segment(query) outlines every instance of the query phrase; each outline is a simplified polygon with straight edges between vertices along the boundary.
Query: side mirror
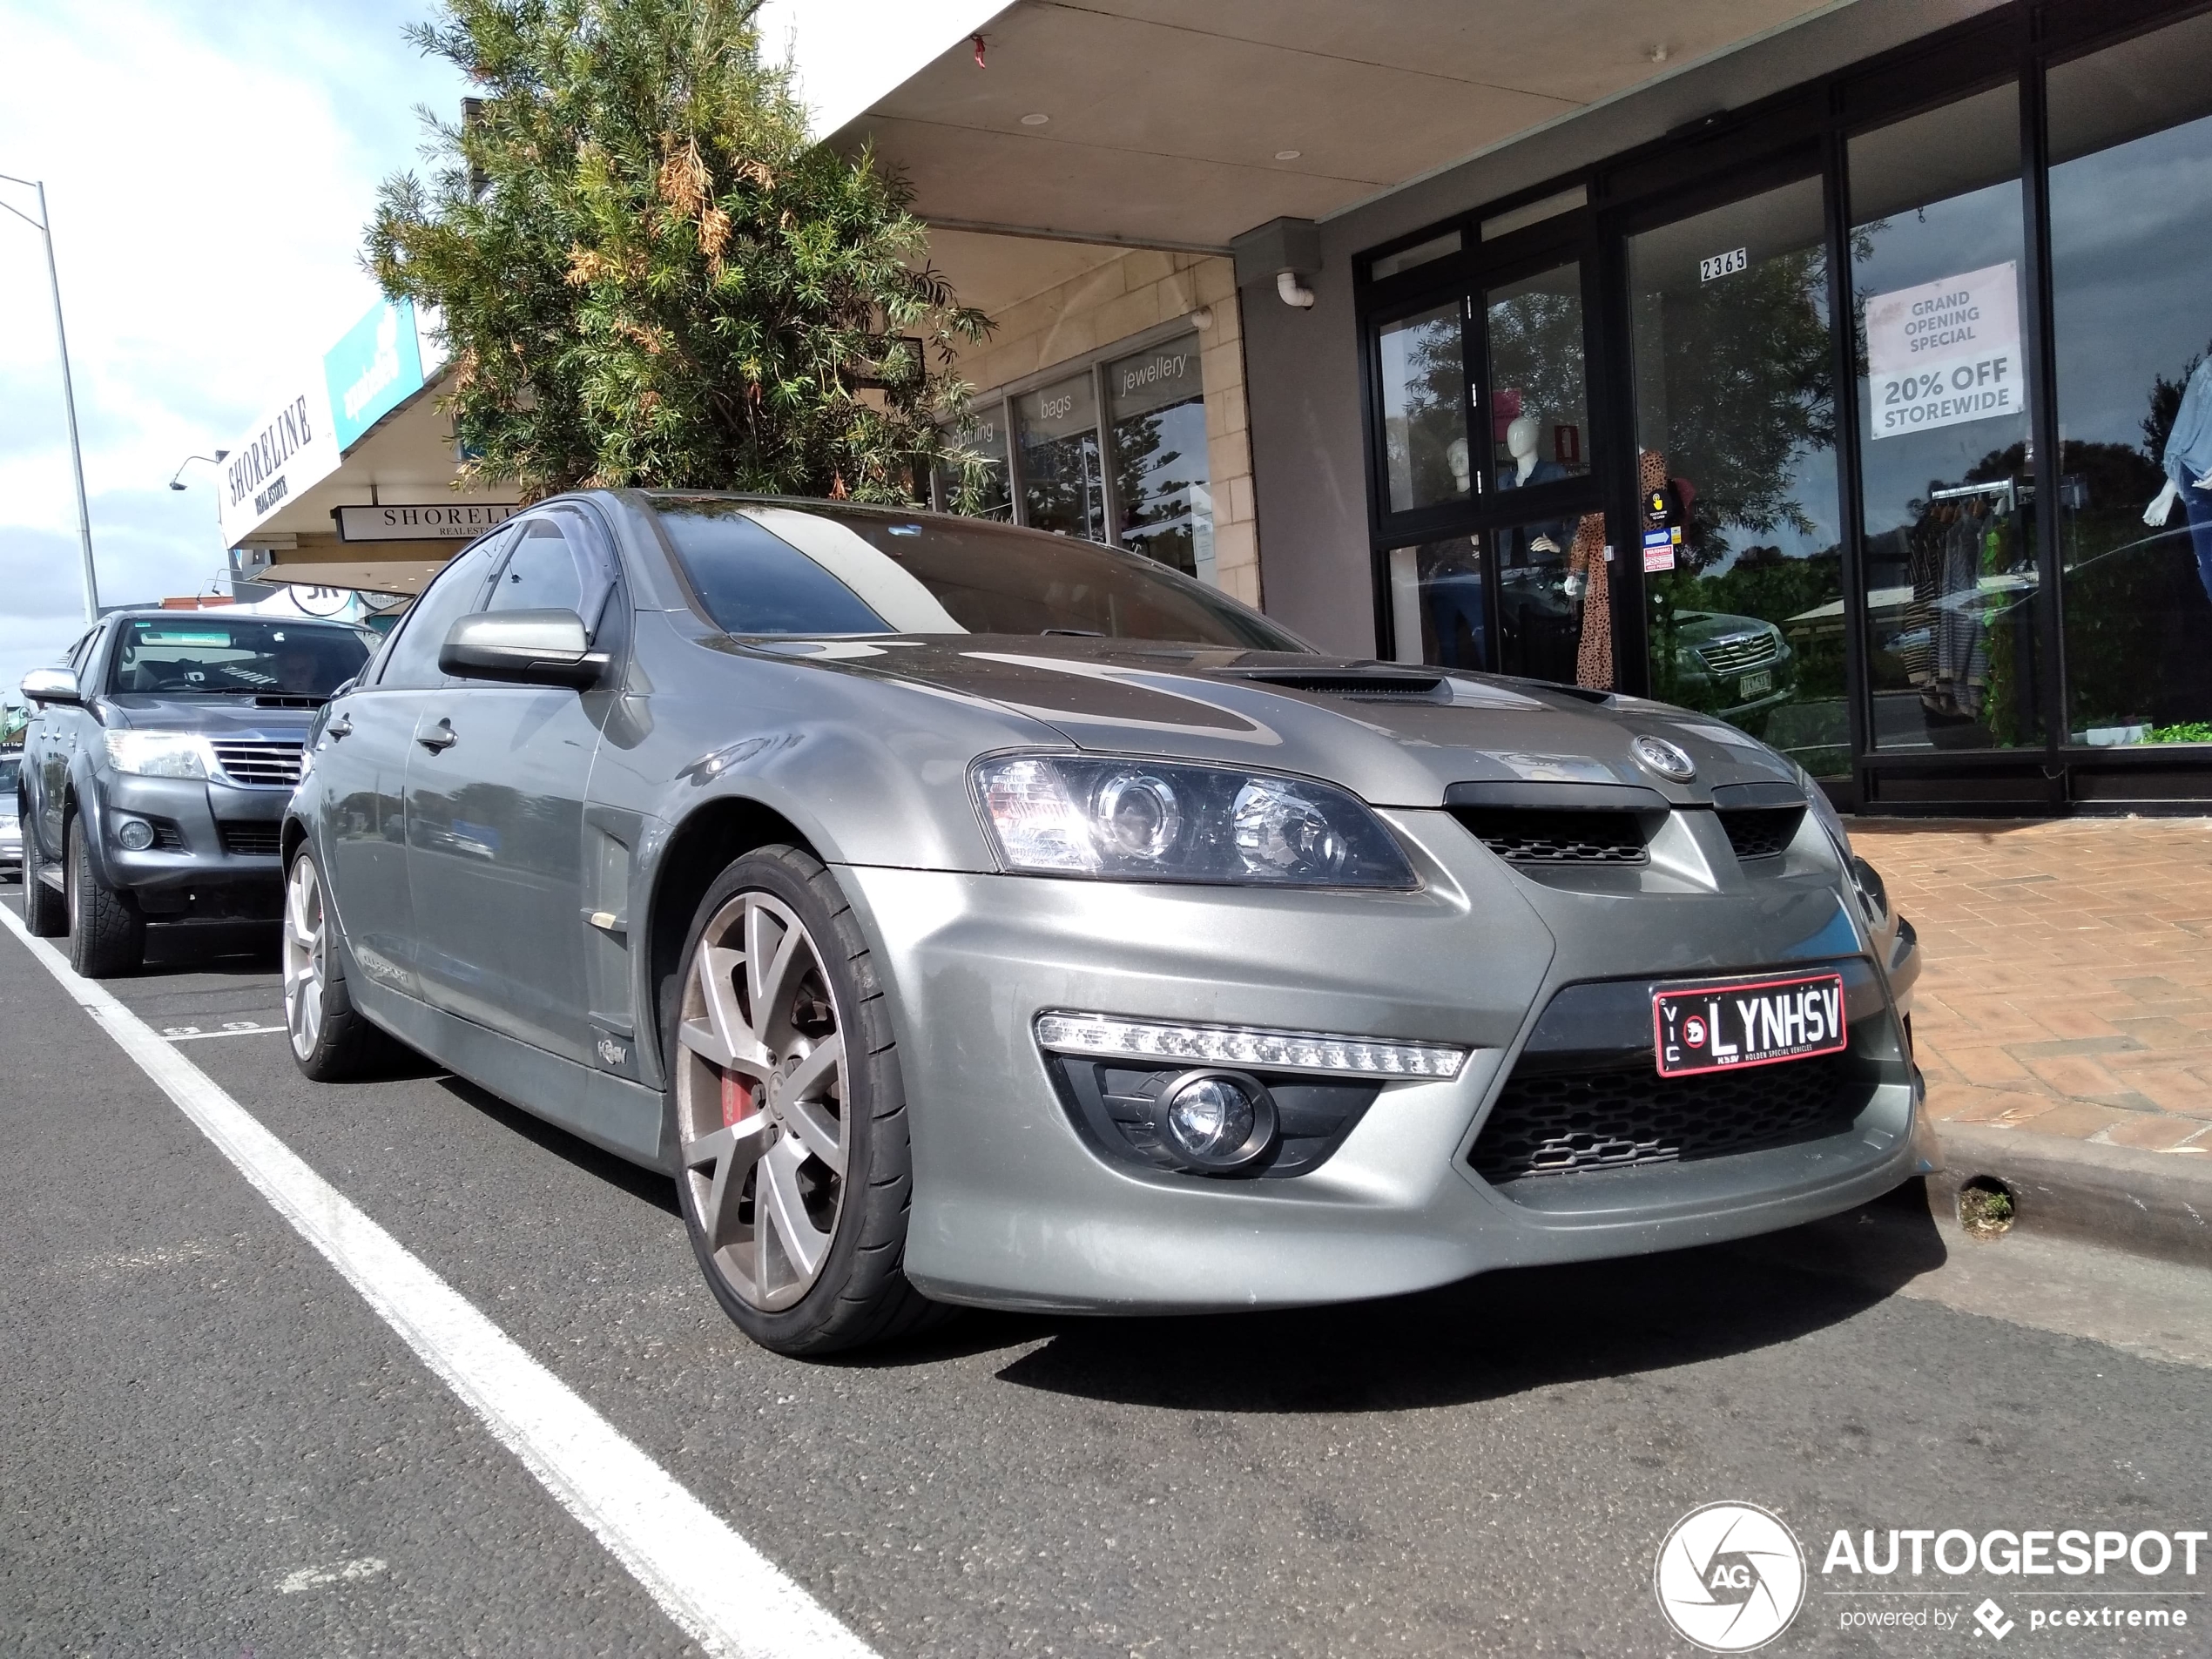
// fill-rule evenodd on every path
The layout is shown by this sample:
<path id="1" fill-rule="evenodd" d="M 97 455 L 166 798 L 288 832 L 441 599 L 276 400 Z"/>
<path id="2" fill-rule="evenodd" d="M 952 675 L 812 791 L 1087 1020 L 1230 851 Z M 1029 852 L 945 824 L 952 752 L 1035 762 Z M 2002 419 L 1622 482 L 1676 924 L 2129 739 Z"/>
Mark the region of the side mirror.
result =
<path id="1" fill-rule="evenodd" d="M 57 704 L 81 706 L 83 698 L 75 671 L 65 668 L 45 668 L 30 671 L 21 683 L 21 691 L 26 699 L 36 704 Z"/>
<path id="2" fill-rule="evenodd" d="M 597 685 L 609 663 L 608 653 L 592 651 L 583 621 L 573 610 L 550 608 L 478 613 L 462 617 L 454 624 L 439 653 L 441 670 L 457 676 L 523 684 L 563 686 L 581 691 Z"/>

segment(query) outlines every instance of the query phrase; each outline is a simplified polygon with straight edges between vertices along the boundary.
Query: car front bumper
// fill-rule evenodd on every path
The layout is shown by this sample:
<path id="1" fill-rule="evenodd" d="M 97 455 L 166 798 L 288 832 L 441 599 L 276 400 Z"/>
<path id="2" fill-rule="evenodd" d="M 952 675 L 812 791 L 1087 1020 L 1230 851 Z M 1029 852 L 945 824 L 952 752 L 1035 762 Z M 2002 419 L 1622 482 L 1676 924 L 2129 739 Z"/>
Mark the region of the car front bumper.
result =
<path id="1" fill-rule="evenodd" d="M 93 852 L 107 885 L 132 893 L 151 916 L 201 914 L 275 916 L 280 906 L 281 870 L 276 846 L 290 790 L 275 787 L 241 787 L 220 782 L 106 773 L 86 806 Z M 146 819 L 176 843 L 134 852 L 123 848 L 115 839 L 115 823 L 125 814 Z"/>
<path id="2" fill-rule="evenodd" d="M 24 860 L 24 841 L 19 820 L 11 818 L 0 822 L 0 868 L 20 869 Z"/>
<path id="3" fill-rule="evenodd" d="M 1416 858 L 1424 887 L 1411 894 L 1264 893 L 843 867 L 839 873 L 887 969 L 909 1112 L 915 1182 L 905 1264 L 918 1287 L 940 1299 L 996 1306 L 1130 1312 L 1308 1305 L 1408 1292 L 1500 1267 L 1642 1253 L 1757 1234 L 1850 1209 L 1932 1167 L 1932 1145 L 1884 977 L 1866 961 L 1873 945 L 1846 910 L 1832 856 L 1809 821 L 1786 879 L 1752 882 L 1736 867 L 1716 823 L 1694 831 L 1717 885 L 1689 892 L 1656 871 L 1602 893 L 1533 880 L 1492 856 L 1444 813 L 1386 813 Z M 1540 1013 L 1563 985 L 1637 976 L 1690 978 L 1805 962 L 1857 961 L 1888 1042 L 1881 1082 L 1847 1133 L 1710 1160 L 1486 1184 L 1467 1157 Z M 1156 1170 L 1096 1149 L 1076 1128 L 1033 1033 L 1037 1013 L 1055 1008 L 1164 1021 L 1267 1027 L 1457 1044 L 1473 1052 L 1452 1080 L 1388 1082 L 1326 1163 L 1291 1179 L 1233 1181 Z"/>

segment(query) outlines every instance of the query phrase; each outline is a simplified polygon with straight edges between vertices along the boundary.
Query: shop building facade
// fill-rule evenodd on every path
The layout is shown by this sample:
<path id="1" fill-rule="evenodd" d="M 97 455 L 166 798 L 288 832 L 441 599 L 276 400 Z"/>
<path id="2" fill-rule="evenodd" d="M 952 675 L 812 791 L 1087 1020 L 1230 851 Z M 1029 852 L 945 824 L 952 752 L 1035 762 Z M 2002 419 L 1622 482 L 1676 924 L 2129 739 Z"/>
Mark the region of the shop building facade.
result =
<path id="1" fill-rule="evenodd" d="M 1845 7 L 1313 227 L 1312 311 L 1297 315 L 1256 301 L 1271 252 L 1248 269 L 1246 348 L 1268 607 L 1331 648 L 1622 690 L 1710 710 L 1795 757 L 1844 802 L 1869 810 L 2202 809 L 2212 790 L 2212 15 L 2107 3 L 1994 8 L 1870 55 L 1867 41 L 1912 20 L 1871 4 Z M 1274 226 L 1241 241 L 1271 250 L 1285 234 Z"/>

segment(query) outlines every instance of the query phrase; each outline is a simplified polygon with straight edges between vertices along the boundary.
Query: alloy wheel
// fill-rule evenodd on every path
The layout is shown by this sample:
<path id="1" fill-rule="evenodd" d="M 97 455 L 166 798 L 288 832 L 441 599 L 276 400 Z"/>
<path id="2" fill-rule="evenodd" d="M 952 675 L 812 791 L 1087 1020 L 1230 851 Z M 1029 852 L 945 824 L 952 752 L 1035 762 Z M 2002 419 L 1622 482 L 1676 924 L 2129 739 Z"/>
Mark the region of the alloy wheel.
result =
<path id="1" fill-rule="evenodd" d="M 819 1277 L 830 1252 L 844 1200 L 850 1142 L 845 1080 L 844 1022 L 819 947 L 792 910 L 767 893 L 749 890 L 735 895 L 710 919 L 686 969 L 678 1018 L 676 1091 L 683 1175 L 715 1270 L 743 1302 L 765 1312 L 779 1311 L 798 1302 Z"/>
<path id="2" fill-rule="evenodd" d="M 304 855 L 294 860 L 287 884 L 282 941 L 282 989 L 287 1027 L 295 1054 L 303 1061 L 314 1054 L 324 1022 L 327 930 L 320 885 L 313 858 Z"/>

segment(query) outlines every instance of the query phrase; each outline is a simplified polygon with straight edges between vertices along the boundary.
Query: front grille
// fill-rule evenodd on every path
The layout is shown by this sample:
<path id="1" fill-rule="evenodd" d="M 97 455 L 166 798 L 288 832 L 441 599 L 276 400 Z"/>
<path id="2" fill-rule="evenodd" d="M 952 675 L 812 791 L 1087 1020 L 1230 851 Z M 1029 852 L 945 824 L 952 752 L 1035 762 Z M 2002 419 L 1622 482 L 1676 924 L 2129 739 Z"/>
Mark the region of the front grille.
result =
<path id="1" fill-rule="evenodd" d="M 1795 838 L 1805 808 L 1794 807 L 1722 809 L 1717 815 L 1738 859 L 1743 860 L 1781 854 Z"/>
<path id="2" fill-rule="evenodd" d="M 213 745 L 219 767 L 232 783 L 289 786 L 297 784 L 300 777 L 303 745 L 298 742 L 218 741 Z"/>
<path id="3" fill-rule="evenodd" d="M 1501 807 L 1460 807 L 1453 814 L 1493 853 L 1512 863 L 1528 865 L 1641 865 L 1647 861 L 1646 838 L 1639 815 L 1629 812 Z"/>
<path id="4" fill-rule="evenodd" d="M 1735 676 L 1768 665 L 1777 658 L 1779 642 L 1777 635 L 1765 631 L 1732 636 L 1697 647 L 1697 654 L 1711 674 L 1722 677 Z"/>
<path id="5" fill-rule="evenodd" d="M 1529 1177 L 1710 1158 L 1825 1137 L 1845 1130 L 1871 1097 L 1871 1086 L 1859 1062 L 1845 1053 L 1686 1077 L 1661 1077 L 1648 1058 L 1639 1067 L 1521 1072 L 1509 1079 L 1468 1157 L 1476 1170 L 1494 1185 Z"/>
<path id="6" fill-rule="evenodd" d="M 225 853 L 242 856 L 273 856 L 280 852 L 280 825 L 273 821 L 222 821 L 218 826 Z"/>

